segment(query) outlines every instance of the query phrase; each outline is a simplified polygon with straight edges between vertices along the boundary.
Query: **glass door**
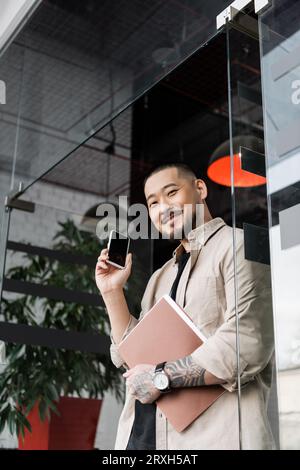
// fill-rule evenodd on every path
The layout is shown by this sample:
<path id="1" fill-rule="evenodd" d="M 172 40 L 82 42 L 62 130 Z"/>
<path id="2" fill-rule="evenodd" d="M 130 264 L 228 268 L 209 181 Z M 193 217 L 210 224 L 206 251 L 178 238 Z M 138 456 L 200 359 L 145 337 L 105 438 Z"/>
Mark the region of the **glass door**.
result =
<path id="1" fill-rule="evenodd" d="M 275 0 L 270 7 L 259 18 L 265 136 L 268 203 L 274 313 L 278 392 L 280 442 L 281 449 L 300 449 L 300 408 L 299 404 L 300 384 L 300 301 L 299 290 L 300 268 L 300 136 L 299 132 L 300 120 L 300 5 L 298 0 Z"/>
<path id="2" fill-rule="evenodd" d="M 160 164 L 176 160 L 189 165 L 197 176 L 207 181 L 208 193 L 207 204 L 213 218 L 221 217 L 231 227 L 232 221 L 230 186 L 221 185 L 208 171 L 215 166 L 216 149 L 225 142 L 229 142 L 228 115 L 226 34 L 222 31 L 165 79 L 99 132 L 30 186 L 18 200 L 26 199 L 29 212 L 21 211 L 14 207 L 11 212 L 6 258 L 0 323 L 2 338 L 6 342 L 8 364 L 15 349 L 20 347 L 20 357 L 16 358 L 29 368 L 24 356 L 27 351 L 38 359 L 42 353 L 43 384 L 53 386 L 53 380 L 61 381 L 65 367 L 61 372 L 50 359 L 58 357 L 64 367 L 68 359 L 77 369 L 70 374 L 71 379 L 79 376 L 74 355 L 81 361 L 88 354 L 104 353 L 103 361 L 107 361 L 108 379 L 118 385 L 118 373 L 108 358 L 109 337 L 95 334 L 106 327 L 103 305 L 92 280 L 93 266 L 98 253 L 95 224 L 97 206 L 102 202 L 118 202 L 118 196 L 128 196 L 131 205 L 144 202 L 143 181 L 149 170 Z M 214 364 L 230 365 L 226 376 L 235 384 L 216 405 L 223 418 L 223 427 L 219 426 L 217 439 L 215 435 L 215 408 L 211 407 L 203 417 L 210 431 L 199 435 L 194 445 L 196 449 L 217 448 L 239 449 L 238 396 L 238 385 L 236 369 L 236 333 L 234 313 L 234 275 L 232 267 L 233 247 L 230 228 L 224 241 L 224 253 L 211 257 L 211 271 L 203 273 L 201 282 L 212 289 L 194 308 L 189 296 L 184 307 L 207 337 L 217 333 L 221 343 L 227 317 L 230 342 L 220 351 L 216 346 Z M 144 289 L 151 274 L 170 258 L 174 247 L 169 240 L 133 240 L 135 276 L 128 285 L 127 298 L 131 303 L 131 310 L 137 315 Z M 122 409 L 106 394 L 98 428 L 102 439 L 96 437 L 95 445 L 103 449 L 113 447 L 118 415 Z M 207 306 L 203 315 L 201 305 L 211 305 L 211 311 Z M 226 296 L 223 273 L 227 274 Z M 18 308 L 23 302 L 26 307 L 25 312 Z M 90 381 L 87 393 L 94 390 Z M 219 368 L 211 371 L 218 377 Z M 38 310 L 31 315 L 29 308 Z M 18 443 L 10 440 L 11 447 Z M 226 406 L 225 420 L 222 414 Z"/>
<path id="3" fill-rule="evenodd" d="M 227 24 L 228 91 L 230 138 L 228 147 L 230 156 L 230 173 L 234 258 L 236 326 L 237 336 L 237 359 L 239 406 L 240 449 L 279 449 L 279 437 L 276 370 L 273 318 L 271 272 L 269 242 L 269 215 L 267 199 L 267 186 L 264 114 L 261 81 L 260 34 L 267 34 L 264 28 L 259 32 L 257 16 L 251 11 L 238 13 L 233 21 Z"/>

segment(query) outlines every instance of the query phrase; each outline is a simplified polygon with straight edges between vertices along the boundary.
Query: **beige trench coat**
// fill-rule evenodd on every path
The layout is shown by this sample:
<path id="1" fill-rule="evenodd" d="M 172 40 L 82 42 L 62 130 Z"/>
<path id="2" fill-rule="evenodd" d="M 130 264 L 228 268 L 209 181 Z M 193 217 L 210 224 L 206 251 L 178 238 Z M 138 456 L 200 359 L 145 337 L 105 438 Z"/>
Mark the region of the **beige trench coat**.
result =
<path id="1" fill-rule="evenodd" d="M 236 334 L 235 293 L 235 283 L 233 253 L 233 229 L 225 224 L 221 218 L 216 218 L 190 232 L 188 238 L 190 243 L 191 255 L 181 276 L 177 291 L 176 301 L 190 315 L 194 322 L 208 338 L 204 344 L 193 352 L 192 356 L 198 364 L 226 382 L 223 386 L 228 390 L 220 398 L 185 430 L 179 434 L 171 425 L 157 407 L 156 418 L 156 445 L 158 450 L 232 449 L 239 449 Z M 266 412 L 270 385 L 273 356 L 273 332 L 270 277 L 270 268 L 266 265 L 245 260 L 244 254 L 243 231 L 236 228 L 236 265 L 238 292 L 238 300 L 241 392 L 242 444 L 243 449 L 267 449 L 274 448 L 273 440 Z M 160 268 L 152 274 L 142 298 L 140 320 L 161 296 L 169 292 L 176 275 L 178 254 L 184 248 L 180 244 L 173 253 L 173 257 Z M 126 391 L 125 404 L 119 420 L 115 449 L 126 449 L 127 444 L 134 419 L 134 398 Z M 127 366 L 118 352 L 118 348 L 111 334 L 111 358 L 116 367 Z M 132 315 L 123 338 L 132 330 L 138 321 Z"/>

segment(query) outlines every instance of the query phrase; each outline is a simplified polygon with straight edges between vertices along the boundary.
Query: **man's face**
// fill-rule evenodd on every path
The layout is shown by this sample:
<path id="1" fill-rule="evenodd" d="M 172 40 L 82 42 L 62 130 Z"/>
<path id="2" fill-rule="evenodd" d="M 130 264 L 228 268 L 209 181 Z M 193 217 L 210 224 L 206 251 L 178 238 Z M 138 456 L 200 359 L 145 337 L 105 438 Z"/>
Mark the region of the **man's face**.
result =
<path id="1" fill-rule="evenodd" d="M 201 180 L 196 180 L 191 177 L 181 174 L 175 167 L 162 170 L 147 179 L 144 190 L 150 218 L 156 229 L 166 237 L 172 239 L 176 238 L 183 239 L 182 234 L 187 235 L 184 230 L 184 227 L 191 227 L 196 210 L 196 204 L 202 203 L 202 184 L 205 185 Z"/>

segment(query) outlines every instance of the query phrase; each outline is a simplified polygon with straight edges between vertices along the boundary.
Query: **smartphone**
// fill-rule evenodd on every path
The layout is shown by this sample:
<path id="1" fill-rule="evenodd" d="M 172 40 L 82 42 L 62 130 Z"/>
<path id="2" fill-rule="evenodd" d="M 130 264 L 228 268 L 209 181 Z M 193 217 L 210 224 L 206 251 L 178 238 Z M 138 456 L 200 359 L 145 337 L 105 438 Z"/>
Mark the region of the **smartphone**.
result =
<path id="1" fill-rule="evenodd" d="M 110 233 L 108 245 L 108 252 L 109 258 L 106 262 L 120 269 L 124 269 L 126 264 L 126 258 L 128 253 L 130 240 L 127 236 L 114 230 L 113 229 Z"/>

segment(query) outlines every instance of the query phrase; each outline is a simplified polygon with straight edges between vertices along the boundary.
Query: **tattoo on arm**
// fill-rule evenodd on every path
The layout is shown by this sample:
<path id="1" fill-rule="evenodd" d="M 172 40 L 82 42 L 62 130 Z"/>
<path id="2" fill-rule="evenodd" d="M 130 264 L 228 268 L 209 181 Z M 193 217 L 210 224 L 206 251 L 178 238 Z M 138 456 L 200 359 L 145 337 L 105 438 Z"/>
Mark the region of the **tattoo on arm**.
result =
<path id="1" fill-rule="evenodd" d="M 206 370 L 194 362 L 190 355 L 186 357 L 172 362 L 168 362 L 165 366 L 165 370 L 170 378 L 171 386 L 172 388 L 187 387 L 201 386 L 205 385 L 204 375 Z"/>
<path id="2" fill-rule="evenodd" d="M 131 384 L 131 389 L 134 393 L 134 395 L 138 396 L 140 401 L 143 403 L 145 401 L 149 402 L 149 401 L 151 397 L 151 389 L 153 389 L 152 381 L 152 377 L 150 373 L 146 372 L 143 373 L 138 375 L 134 378 L 134 379 Z M 149 383 L 150 385 L 150 389 L 149 388 Z"/>

